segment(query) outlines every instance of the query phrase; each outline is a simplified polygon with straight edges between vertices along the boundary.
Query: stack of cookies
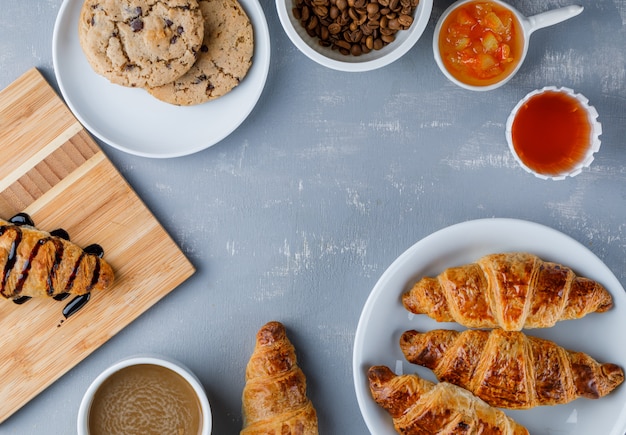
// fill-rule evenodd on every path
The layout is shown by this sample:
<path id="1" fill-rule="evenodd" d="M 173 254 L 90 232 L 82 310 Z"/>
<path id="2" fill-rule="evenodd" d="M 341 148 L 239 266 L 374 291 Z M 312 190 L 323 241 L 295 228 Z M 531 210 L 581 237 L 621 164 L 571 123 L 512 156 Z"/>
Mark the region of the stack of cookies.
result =
<path id="1" fill-rule="evenodd" d="M 116 84 L 131 87 L 142 87 L 159 100 L 176 105 L 191 105 L 200 104 L 224 95 L 237 86 L 245 76 L 251 65 L 254 45 L 252 24 L 237 0 L 85 0 L 81 10 L 79 25 L 79 40 L 87 59 L 94 71 Z"/>

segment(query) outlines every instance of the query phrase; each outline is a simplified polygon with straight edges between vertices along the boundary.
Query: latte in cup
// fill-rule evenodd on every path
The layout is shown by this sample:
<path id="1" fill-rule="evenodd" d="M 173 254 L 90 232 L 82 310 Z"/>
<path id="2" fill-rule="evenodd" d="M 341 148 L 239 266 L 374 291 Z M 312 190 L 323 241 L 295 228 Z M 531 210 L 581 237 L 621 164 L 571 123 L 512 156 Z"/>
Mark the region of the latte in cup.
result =
<path id="1" fill-rule="evenodd" d="M 190 435 L 201 434 L 203 423 L 201 403 L 194 389 L 187 380 L 169 368 L 152 364 L 138 364 L 122 368 L 105 379 L 95 392 L 88 413 L 88 421 L 89 435 L 146 434 L 159 434 Z"/>

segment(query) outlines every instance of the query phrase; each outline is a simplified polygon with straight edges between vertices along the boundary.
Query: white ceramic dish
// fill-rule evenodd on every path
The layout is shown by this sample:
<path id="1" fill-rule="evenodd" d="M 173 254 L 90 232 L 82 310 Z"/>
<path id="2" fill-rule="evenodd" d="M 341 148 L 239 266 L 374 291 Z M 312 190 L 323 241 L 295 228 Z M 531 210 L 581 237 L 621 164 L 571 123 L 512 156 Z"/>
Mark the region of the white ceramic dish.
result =
<path id="1" fill-rule="evenodd" d="M 192 386 L 198 397 L 202 413 L 203 423 L 201 431 L 201 435 L 210 435 L 212 431 L 212 415 L 210 405 L 204 389 L 196 376 L 188 369 L 179 362 L 164 357 L 147 355 L 145 356 L 135 356 L 120 361 L 110 366 L 99 375 L 95 379 L 88 388 L 84 395 L 79 408 L 77 422 L 77 431 L 78 435 L 89 435 L 88 423 L 89 419 L 89 412 L 95 393 L 105 380 L 118 371 L 127 367 L 143 364 L 147 364 L 161 366 L 171 370 L 181 376 Z"/>
<path id="2" fill-rule="evenodd" d="M 433 0 L 420 0 L 419 4 L 414 13 L 414 21 L 408 30 L 399 31 L 396 35 L 396 40 L 379 50 L 374 50 L 369 53 L 358 56 L 344 55 L 335 50 L 319 45 L 318 39 L 309 36 L 298 20 L 293 16 L 292 9 L 295 0 L 276 0 L 276 5 L 279 18 L 284 30 L 294 45 L 309 58 L 319 64 L 335 70 L 347 72 L 361 72 L 373 70 L 386 66 L 399 59 L 415 45 L 423 33 L 428 23 L 432 10 Z"/>
<path id="3" fill-rule="evenodd" d="M 188 155 L 210 147 L 227 137 L 247 118 L 260 97 L 268 75 L 270 60 L 270 42 L 267 21 L 258 0 L 240 0 L 251 21 L 254 31 L 255 45 L 252 65 L 247 75 L 237 87 L 223 97 L 197 106 L 181 107 L 161 102 L 143 90 L 115 85 L 93 71 L 87 61 L 78 41 L 78 19 L 83 0 L 65 0 L 62 4 L 55 23 L 52 43 L 54 68 L 59 87 L 67 104 L 79 121 L 96 137 L 113 147 L 131 154 L 147 157 L 166 158 Z"/>
<path id="4" fill-rule="evenodd" d="M 517 19 L 521 25 L 523 36 L 523 46 L 520 60 L 515 68 L 507 75 L 503 76 L 501 80 L 496 83 L 488 85 L 469 85 L 459 80 L 448 71 L 443 62 L 439 48 L 439 36 L 446 18 L 459 7 L 469 3 L 475 2 L 478 0 L 459 0 L 447 8 L 439 19 L 435 27 L 433 42 L 433 51 L 435 60 L 441 71 L 450 81 L 465 89 L 477 91 L 486 91 L 498 88 L 508 82 L 517 72 L 521 67 L 527 54 L 531 36 L 535 31 L 550 26 L 554 25 L 573 17 L 579 14 L 583 11 L 583 7 L 578 5 L 572 5 L 548 11 L 529 17 L 524 16 L 523 14 L 506 2 L 498 0 L 488 0 L 506 9 L 510 10 Z"/>
<path id="5" fill-rule="evenodd" d="M 370 395 L 366 373 L 371 365 L 387 365 L 396 373 L 416 373 L 432 381 L 436 381 L 429 369 L 407 363 L 399 347 L 399 337 L 405 330 L 413 329 L 424 331 L 438 328 L 463 329 L 456 324 L 435 322 L 424 315 L 411 315 L 400 303 L 401 294 L 422 276 L 435 276 L 446 268 L 471 262 L 488 253 L 511 251 L 529 251 L 547 260 L 560 262 L 571 267 L 579 274 L 600 281 L 614 295 L 615 307 L 604 314 L 592 314 L 577 320 L 559 322 L 554 328 L 527 330 L 528 334 L 547 338 L 566 348 L 583 351 L 602 362 L 612 362 L 626 368 L 626 347 L 622 345 L 623 332 L 626 328 L 626 295 L 620 282 L 600 259 L 577 241 L 553 229 L 531 222 L 509 219 L 484 219 L 461 223 L 438 231 L 418 242 L 396 259 L 377 282 L 365 304 L 356 331 L 353 359 L 353 373 L 357 398 L 364 419 L 371 433 L 378 435 L 395 435 L 390 416 L 374 402 Z M 588 435 L 623 435 L 626 431 L 626 385 L 621 385 L 609 395 L 599 400 L 579 399 L 569 404 L 521 411 L 506 411 L 510 416 L 527 427 L 531 434 Z"/>
<path id="6" fill-rule="evenodd" d="M 601 143 L 599 137 L 602 133 L 602 126 L 598 119 L 599 114 L 595 108 L 589 104 L 589 100 L 580 93 L 575 93 L 572 89 L 564 87 L 546 86 L 544 88 L 532 91 L 519 101 L 510 114 L 506 123 L 505 135 L 511 152 L 518 163 L 525 171 L 545 180 L 563 180 L 569 177 L 573 177 L 581 173 L 583 169 L 589 167 L 594 159 L 594 154 L 599 151 Z M 512 132 L 515 119 L 517 113 L 523 105 L 527 103 L 533 96 L 541 94 L 546 92 L 561 92 L 576 99 L 587 112 L 587 117 L 591 128 L 589 142 L 589 147 L 583 159 L 575 165 L 572 169 L 557 175 L 552 176 L 539 173 L 528 167 L 520 158 L 515 149 Z"/>

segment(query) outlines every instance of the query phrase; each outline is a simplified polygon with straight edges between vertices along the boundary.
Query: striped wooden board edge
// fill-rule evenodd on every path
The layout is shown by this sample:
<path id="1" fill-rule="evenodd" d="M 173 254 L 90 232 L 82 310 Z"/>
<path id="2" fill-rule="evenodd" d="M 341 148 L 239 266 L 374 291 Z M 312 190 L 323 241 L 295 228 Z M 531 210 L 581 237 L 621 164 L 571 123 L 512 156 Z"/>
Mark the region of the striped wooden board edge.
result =
<path id="1" fill-rule="evenodd" d="M 89 302 L 77 313 L 67 318 L 61 314 L 66 302 L 33 299 L 22 305 L 0 299 L 0 369 L 3 374 L 0 383 L 0 422 L 4 421 L 40 392 L 64 374 L 192 275 L 196 270 L 39 72 L 31 69 L 0 93 L 0 142 L 3 151 L 0 155 L 0 217 L 7 219 L 19 212 L 29 213 L 39 228 L 50 231 L 61 227 L 69 233 L 72 241 L 84 247 L 95 242 L 104 248 L 105 258 L 116 271 L 116 280 L 112 288 L 105 293 L 93 294 Z"/>

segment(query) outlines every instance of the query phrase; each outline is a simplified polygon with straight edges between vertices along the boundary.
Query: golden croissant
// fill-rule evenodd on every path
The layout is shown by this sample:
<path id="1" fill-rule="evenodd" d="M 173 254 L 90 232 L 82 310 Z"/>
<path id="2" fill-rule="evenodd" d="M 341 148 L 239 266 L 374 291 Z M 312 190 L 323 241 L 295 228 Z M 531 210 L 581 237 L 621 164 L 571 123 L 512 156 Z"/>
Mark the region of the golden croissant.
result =
<path id="1" fill-rule="evenodd" d="M 440 322 L 456 322 L 469 328 L 492 328 L 499 327 L 506 330 L 520 330 L 524 328 L 543 328 L 553 326 L 557 321 L 581 318 L 589 313 L 607 311 L 613 304 L 611 295 L 602 285 L 590 279 L 576 276 L 570 268 L 556 263 L 546 262 L 529 253 L 503 253 L 484 256 L 475 263 L 447 269 L 435 278 L 424 277 L 402 296 L 402 302 L 406 309 L 416 314 L 426 314 Z"/>
<path id="2" fill-rule="evenodd" d="M 488 330 L 468 330 L 461 332 L 441 329 L 425 332 L 407 331 L 401 336 L 400 347 L 408 361 L 431 369 L 439 380 L 452 383 L 470 391 L 492 406 L 513 409 L 526 409 L 541 405 L 565 404 L 581 397 L 596 399 L 607 395 L 624 381 L 624 372 L 619 366 L 609 363 L 601 364 L 585 353 L 569 351 L 548 340 L 532 337 L 518 331 Z"/>
<path id="3" fill-rule="evenodd" d="M 110 265 L 96 253 L 81 247 L 69 241 L 65 232 L 61 230 L 51 233 L 40 230 L 31 225 L 32 221 L 28 215 L 19 214 L 20 220 L 7 221 L 0 219 L 0 292 L 3 297 L 16 301 L 34 297 L 57 297 L 64 294 L 83 295 L 95 290 L 102 290 L 108 288 L 114 280 L 114 273 Z M 100 249 L 98 245 L 90 245 Z M 55 234 L 65 234 L 59 237 Z"/>
<path id="4" fill-rule="evenodd" d="M 414 374 L 396 376 L 387 366 L 374 366 L 369 369 L 368 376 L 371 394 L 375 401 L 391 415 L 395 429 L 399 434 L 408 435 L 441 434 L 439 435 L 467 434 L 528 435 L 529 431 L 509 417 L 502 411 L 492 407 L 466 390 L 445 382 L 435 384 Z"/>
<path id="5" fill-rule="evenodd" d="M 318 435 L 318 426 L 316 411 L 306 394 L 306 377 L 298 366 L 294 347 L 287 337 L 285 328 L 280 322 L 272 321 L 263 326 L 257 333 L 256 346 L 246 368 L 246 381 L 242 398 L 244 426 L 240 435 Z"/>

